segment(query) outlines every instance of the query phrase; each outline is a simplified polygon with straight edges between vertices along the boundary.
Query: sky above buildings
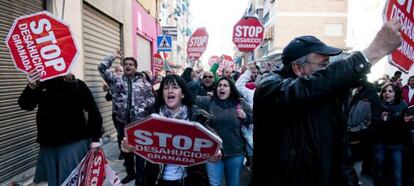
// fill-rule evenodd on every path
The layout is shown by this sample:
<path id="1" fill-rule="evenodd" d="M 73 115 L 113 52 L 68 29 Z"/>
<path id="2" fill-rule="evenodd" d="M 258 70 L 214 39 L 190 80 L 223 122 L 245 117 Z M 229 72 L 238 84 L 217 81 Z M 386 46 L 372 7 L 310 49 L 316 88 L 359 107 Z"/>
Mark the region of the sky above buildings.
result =
<path id="1" fill-rule="evenodd" d="M 202 56 L 201 59 L 203 63 L 203 67 L 207 65 L 208 58 L 212 55 L 219 55 L 226 54 L 231 56 L 235 55 L 234 54 L 232 38 L 233 27 L 242 16 L 248 5 L 249 0 L 192 0 L 189 9 L 191 16 L 191 20 L 192 30 L 195 31 L 199 27 L 206 27 L 209 37 L 208 45 L 206 50 Z"/>

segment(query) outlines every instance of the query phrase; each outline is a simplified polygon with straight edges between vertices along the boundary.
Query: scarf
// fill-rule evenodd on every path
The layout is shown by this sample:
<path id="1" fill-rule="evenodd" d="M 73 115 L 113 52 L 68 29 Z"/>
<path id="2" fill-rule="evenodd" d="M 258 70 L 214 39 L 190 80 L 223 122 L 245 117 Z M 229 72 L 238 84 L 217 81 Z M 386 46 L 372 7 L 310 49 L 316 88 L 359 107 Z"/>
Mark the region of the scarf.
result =
<path id="1" fill-rule="evenodd" d="M 184 105 L 180 106 L 179 110 L 176 112 L 166 107 L 166 105 L 163 105 L 160 109 L 159 115 L 169 118 L 173 118 L 178 119 L 188 120 L 188 107 Z"/>

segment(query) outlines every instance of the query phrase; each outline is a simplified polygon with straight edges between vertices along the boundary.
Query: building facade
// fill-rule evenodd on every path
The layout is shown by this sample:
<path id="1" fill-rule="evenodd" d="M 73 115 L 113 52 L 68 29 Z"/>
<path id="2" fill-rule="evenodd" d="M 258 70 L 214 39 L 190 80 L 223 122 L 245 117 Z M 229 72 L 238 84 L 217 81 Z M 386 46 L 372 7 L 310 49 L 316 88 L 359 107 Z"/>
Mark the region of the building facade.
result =
<path id="1" fill-rule="evenodd" d="M 253 54 L 245 54 L 245 61 L 248 62 L 254 61 L 263 64 L 268 62 L 272 62 L 273 68 L 279 68 L 280 62 L 280 55 L 284 47 L 295 37 L 305 35 L 314 35 L 326 43 L 340 48 L 347 49 L 346 41 L 347 31 L 348 0 L 314 0 L 310 1 L 304 0 L 252 0 L 246 10 L 244 15 L 256 16 L 261 20 L 265 29 L 264 40 L 260 47 L 256 48 Z"/>
<path id="2" fill-rule="evenodd" d="M 160 24 L 159 15 L 161 0 L 148 0 L 144 1 L 132 0 L 73 0 L 69 1 L 61 0 L 35 0 L 31 1 L 19 0 L 0 0 L 0 34 L 1 38 L 0 67 L 0 161 L 0 185 L 6 185 L 12 183 L 21 183 L 33 177 L 38 150 L 38 145 L 35 140 L 37 132 L 35 120 L 36 111 L 22 111 L 17 104 L 17 99 L 27 84 L 26 75 L 16 69 L 5 43 L 6 36 L 14 20 L 18 17 L 41 11 L 47 11 L 62 19 L 70 26 L 75 38 L 79 52 L 79 57 L 71 72 L 78 78 L 84 80 L 92 92 L 98 105 L 103 118 L 104 136 L 115 138 L 116 134 L 111 117 L 112 111 L 112 104 L 104 99 L 105 93 L 102 89 L 103 81 L 97 69 L 98 64 L 108 55 L 120 48 L 124 56 L 134 56 L 138 61 L 138 71 L 152 71 L 153 54 L 157 52 L 157 37 L 161 32 L 160 25 L 167 26 L 179 26 L 184 25 L 186 17 L 182 13 L 179 17 L 181 22 L 168 22 Z M 178 0 L 168 0 L 167 5 L 175 4 L 173 7 L 189 5 L 188 1 Z M 180 43 L 173 52 L 181 50 L 185 47 L 184 36 L 177 36 Z M 185 58 L 180 51 L 176 53 L 180 56 L 174 61 L 181 62 Z M 171 15 L 175 12 L 167 9 L 164 14 Z M 117 59 L 116 64 L 121 63 Z"/>

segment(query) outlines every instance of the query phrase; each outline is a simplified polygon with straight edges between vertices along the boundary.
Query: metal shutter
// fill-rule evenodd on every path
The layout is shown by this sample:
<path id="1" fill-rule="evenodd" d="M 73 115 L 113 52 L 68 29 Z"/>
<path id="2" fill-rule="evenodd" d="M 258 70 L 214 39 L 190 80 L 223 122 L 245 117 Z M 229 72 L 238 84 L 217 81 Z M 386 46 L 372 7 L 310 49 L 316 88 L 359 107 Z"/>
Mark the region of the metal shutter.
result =
<path id="1" fill-rule="evenodd" d="M 21 110 L 17 103 L 18 97 L 27 84 L 26 76 L 15 68 L 5 42 L 7 34 L 15 18 L 24 15 L 42 11 L 44 7 L 43 0 L 37 0 L 30 1 L 24 0 L 0 0 L 0 34 L 1 38 L 0 45 L 0 130 L 0 185 L 4 184 L 8 181 L 20 174 L 27 171 L 35 166 L 38 150 L 38 145 L 35 140 L 37 133 L 35 118 L 35 111 L 25 111 Z"/>
<path id="2" fill-rule="evenodd" d="M 138 67 L 138 71 L 150 71 L 151 73 L 151 44 L 148 40 L 144 38 L 139 35 L 137 35 L 137 55 Z"/>
<path id="3" fill-rule="evenodd" d="M 102 90 L 102 79 L 97 69 L 98 65 L 105 57 L 121 47 L 121 31 L 119 23 L 93 8 L 84 2 L 83 9 L 83 33 L 84 55 L 85 66 L 84 64 L 85 81 L 92 92 L 102 115 L 103 119 L 103 126 L 105 131 L 105 135 L 115 136 L 116 134 L 112 119 L 112 103 L 105 100 L 105 94 L 107 93 Z M 116 64 L 120 64 L 118 60 Z"/>

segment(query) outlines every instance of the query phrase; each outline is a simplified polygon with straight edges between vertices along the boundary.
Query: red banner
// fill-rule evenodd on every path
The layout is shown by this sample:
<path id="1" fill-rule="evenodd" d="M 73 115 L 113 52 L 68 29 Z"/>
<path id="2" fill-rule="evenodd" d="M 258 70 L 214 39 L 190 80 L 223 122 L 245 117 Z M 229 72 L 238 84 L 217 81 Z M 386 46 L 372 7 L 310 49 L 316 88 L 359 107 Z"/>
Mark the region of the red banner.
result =
<path id="1" fill-rule="evenodd" d="M 121 181 L 115 172 L 111 168 L 108 161 L 107 161 L 102 149 L 99 148 L 90 150 L 85 157 L 72 172 L 62 185 L 63 186 L 102 186 L 106 176 L 110 184 L 114 185 L 119 186 L 121 185 Z"/>
<path id="2" fill-rule="evenodd" d="M 408 73 L 414 62 L 414 27 L 413 0 L 388 0 L 387 4 L 385 8 L 385 21 L 387 22 L 390 20 L 395 19 L 399 20 L 402 25 L 401 33 L 403 40 L 402 45 L 390 55 L 390 59 L 389 62 L 406 73 Z"/>
<path id="3" fill-rule="evenodd" d="M 15 20 L 6 38 L 6 43 L 9 49 L 15 65 L 17 69 L 25 73 L 28 73 L 35 69 L 40 72 L 41 78 L 40 80 L 42 81 L 67 74 L 74 65 L 77 60 L 78 50 L 73 36 L 68 25 L 48 12 L 44 11 L 39 13 L 20 17 Z"/>

